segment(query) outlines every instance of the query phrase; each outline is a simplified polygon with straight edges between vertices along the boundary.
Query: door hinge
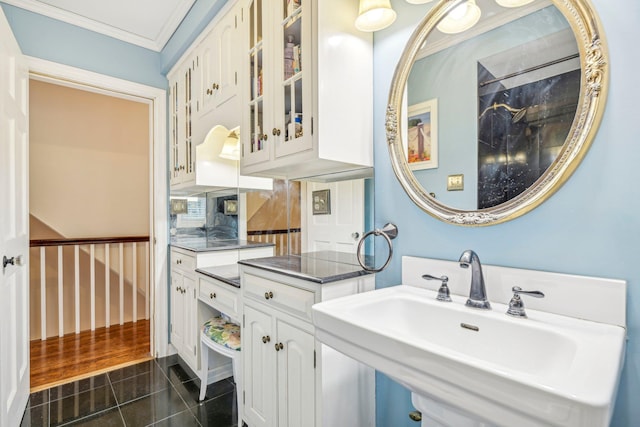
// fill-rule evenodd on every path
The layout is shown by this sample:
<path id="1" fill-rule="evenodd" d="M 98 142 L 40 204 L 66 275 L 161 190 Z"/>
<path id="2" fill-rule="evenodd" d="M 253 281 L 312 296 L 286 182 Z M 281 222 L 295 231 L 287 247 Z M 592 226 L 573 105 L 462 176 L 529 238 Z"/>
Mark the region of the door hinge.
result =
<path id="1" fill-rule="evenodd" d="M 314 117 L 311 117 L 311 135 L 315 134 L 314 133 Z"/>
<path id="2" fill-rule="evenodd" d="M 316 367 L 316 352 L 314 349 L 314 353 L 313 366 L 315 370 Z"/>
<path id="3" fill-rule="evenodd" d="M 246 402 L 246 394 L 244 390 L 243 391 L 243 404 L 247 403 Z"/>
<path id="4" fill-rule="evenodd" d="M 238 84 L 237 71 L 235 73 L 235 85 L 236 85 Z"/>
<path id="5" fill-rule="evenodd" d="M 196 346 L 193 347 L 194 356 L 198 355 L 197 354 Z"/>
<path id="6" fill-rule="evenodd" d="M 170 327 L 170 331 L 172 334 L 173 330 L 173 326 L 171 323 Z"/>
<path id="7" fill-rule="evenodd" d="M 242 326 L 245 327 L 245 314 L 243 314 L 243 319 Z"/>

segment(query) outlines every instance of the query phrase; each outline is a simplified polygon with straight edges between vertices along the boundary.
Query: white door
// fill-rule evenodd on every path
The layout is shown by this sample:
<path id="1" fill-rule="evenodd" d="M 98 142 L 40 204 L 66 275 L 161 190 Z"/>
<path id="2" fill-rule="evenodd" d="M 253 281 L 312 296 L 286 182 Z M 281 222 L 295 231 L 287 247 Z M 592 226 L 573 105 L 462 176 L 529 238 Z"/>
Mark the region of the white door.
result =
<path id="1" fill-rule="evenodd" d="M 364 179 L 329 183 L 323 183 L 307 182 L 303 209 L 306 213 L 306 228 L 307 252 L 330 250 L 355 254 L 359 238 L 364 234 Z M 329 190 L 330 214 L 313 214 L 314 204 L 318 202 L 314 200 L 314 191 Z"/>
<path id="2" fill-rule="evenodd" d="M 28 71 L 16 42 L 4 15 L 0 8 L 0 257 L 4 258 L 0 269 L 0 426 L 19 426 L 29 395 L 29 320 L 28 309 L 29 275 L 28 261 L 29 257 L 28 198 Z"/>

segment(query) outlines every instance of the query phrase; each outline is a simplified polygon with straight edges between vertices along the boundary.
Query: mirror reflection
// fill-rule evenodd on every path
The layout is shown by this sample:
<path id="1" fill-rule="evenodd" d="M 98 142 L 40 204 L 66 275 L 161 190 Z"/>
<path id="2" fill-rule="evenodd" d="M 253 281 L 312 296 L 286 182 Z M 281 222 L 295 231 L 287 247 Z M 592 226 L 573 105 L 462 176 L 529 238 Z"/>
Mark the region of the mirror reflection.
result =
<path id="1" fill-rule="evenodd" d="M 561 12 L 549 1 L 537 0 L 520 7 L 503 7 L 494 0 L 477 0 L 473 5 L 481 10 L 481 16 L 471 27 L 455 34 L 446 34 L 436 27 L 428 36 L 412 67 L 407 83 L 403 146 L 409 167 L 426 192 L 433 193 L 438 201 L 453 208 L 470 211 L 498 206 L 521 194 L 535 183 L 553 163 L 560 153 L 572 127 L 580 96 L 581 72 L 578 45 L 569 24 Z"/>
<path id="2" fill-rule="evenodd" d="M 219 243 L 223 245 L 235 240 L 273 244 L 275 256 L 308 254 L 313 253 L 315 257 L 330 256 L 335 257 L 334 252 L 339 252 L 349 256 L 341 261 L 357 263 L 356 252 L 358 241 L 365 231 L 373 228 L 373 178 L 339 180 L 329 176 L 324 176 L 302 180 L 292 180 L 274 179 L 272 189 L 225 189 L 187 196 L 172 196 L 170 218 L 171 233 L 174 240 L 184 242 L 191 239 L 210 246 Z M 364 255 L 373 255 L 373 238 L 365 242 Z"/>

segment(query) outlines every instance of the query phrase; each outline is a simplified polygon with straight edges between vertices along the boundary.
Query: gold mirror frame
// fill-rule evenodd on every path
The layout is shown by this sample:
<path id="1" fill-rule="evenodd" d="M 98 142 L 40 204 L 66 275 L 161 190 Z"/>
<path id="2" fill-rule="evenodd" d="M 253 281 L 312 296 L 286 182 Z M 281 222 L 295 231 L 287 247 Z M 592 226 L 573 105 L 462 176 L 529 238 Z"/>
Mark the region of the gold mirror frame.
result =
<path id="1" fill-rule="evenodd" d="M 608 87 L 608 56 L 601 23 L 588 0 L 551 0 L 566 18 L 572 29 L 579 49 L 581 68 L 581 87 L 577 110 L 569 133 L 557 158 L 540 178 L 524 192 L 510 200 L 494 207 L 478 210 L 461 210 L 450 207 L 440 202 L 430 195 L 416 179 L 408 165 L 403 147 L 403 127 L 400 122 L 404 108 L 403 99 L 408 78 L 415 60 L 427 37 L 435 28 L 437 23 L 450 11 L 465 0 L 440 0 L 424 17 L 406 45 L 393 76 L 386 115 L 386 135 L 392 166 L 398 180 L 412 201 L 428 214 L 447 223 L 466 226 L 483 226 L 496 224 L 511 220 L 532 210 L 552 195 L 573 173 L 588 150 L 602 118 Z"/>

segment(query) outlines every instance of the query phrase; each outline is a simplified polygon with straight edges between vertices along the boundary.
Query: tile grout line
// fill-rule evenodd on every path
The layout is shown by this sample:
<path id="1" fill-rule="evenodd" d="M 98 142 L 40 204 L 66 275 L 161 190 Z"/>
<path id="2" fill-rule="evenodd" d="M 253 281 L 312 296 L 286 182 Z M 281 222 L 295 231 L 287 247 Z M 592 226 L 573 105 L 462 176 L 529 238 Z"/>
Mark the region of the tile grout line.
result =
<path id="1" fill-rule="evenodd" d="M 123 416 L 121 409 L 120 404 L 115 393 L 111 379 L 107 372 L 105 373 L 108 382 L 112 391 L 120 417 L 123 427 L 126 427 L 126 423 Z"/>

